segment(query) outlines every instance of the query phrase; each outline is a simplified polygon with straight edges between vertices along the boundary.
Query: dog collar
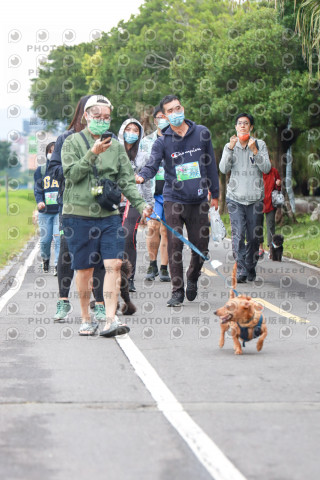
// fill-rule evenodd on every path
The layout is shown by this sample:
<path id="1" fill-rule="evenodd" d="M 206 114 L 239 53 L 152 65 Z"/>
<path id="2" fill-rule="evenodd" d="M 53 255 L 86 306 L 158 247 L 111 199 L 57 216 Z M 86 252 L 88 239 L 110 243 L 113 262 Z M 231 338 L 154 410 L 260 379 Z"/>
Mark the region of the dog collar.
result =
<path id="1" fill-rule="evenodd" d="M 274 243 L 273 241 L 272 244 L 272 245 L 275 249 L 280 247 L 280 244 L 279 246 L 275 244 Z"/>

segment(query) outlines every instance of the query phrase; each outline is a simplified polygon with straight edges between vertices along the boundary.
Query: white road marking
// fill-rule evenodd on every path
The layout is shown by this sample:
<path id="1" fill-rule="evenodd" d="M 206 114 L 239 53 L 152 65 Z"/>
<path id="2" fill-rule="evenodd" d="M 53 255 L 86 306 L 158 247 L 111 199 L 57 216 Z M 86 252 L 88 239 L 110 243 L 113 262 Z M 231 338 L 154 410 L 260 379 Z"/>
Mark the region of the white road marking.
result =
<path id="1" fill-rule="evenodd" d="M 187 444 L 198 459 L 215 480 L 245 480 L 245 478 L 229 460 L 218 447 L 200 427 L 195 423 L 165 384 L 151 365 L 142 353 L 130 338 L 126 337 L 116 337 L 117 342 L 127 357 L 130 363 L 141 380 L 156 402 L 159 409 Z"/>
<path id="2" fill-rule="evenodd" d="M 32 266 L 39 247 L 39 241 L 30 253 L 28 257 L 25 262 L 25 264 L 20 266 L 14 278 L 15 282 L 13 286 L 9 288 L 5 294 L 1 297 L 0 302 L 0 313 L 4 307 L 9 300 L 15 295 L 16 295 L 20 288 L 27 272 L 28 267 Z"/>

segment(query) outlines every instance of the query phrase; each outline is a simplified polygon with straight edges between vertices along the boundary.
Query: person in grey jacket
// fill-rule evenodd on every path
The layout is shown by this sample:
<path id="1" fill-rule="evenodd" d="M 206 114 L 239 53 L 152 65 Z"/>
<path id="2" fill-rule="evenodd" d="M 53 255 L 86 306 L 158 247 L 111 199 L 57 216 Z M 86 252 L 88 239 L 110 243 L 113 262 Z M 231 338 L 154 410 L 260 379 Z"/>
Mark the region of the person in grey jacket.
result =
<path id="1" fill-rule="evenodd" d="M 133 118 L 129 118 L 123 122 L 118 134 L 119 142 L 124 145 L 127 154 L 131 163 L 134 173 L 137 175 L 150 158 L 148 154 L 139 150 L 139 144 L 144 134 L 143 128 L 139 121 Z M 137 209 L 136 210 L 125 197 L 119 206 L 122 207 L 122 224 L 125 234 L 125 252 L 132 265 L 132 273 L 129 279 L 129 292 L 135 292 L 134 279 L 136 266 L 137 246 L 136 236 L 138 227 L 141 219 L 141 216 Z M 139 193 L 150 206 L 154 205 L 153 189 L 151 180 L 147 182 L 141 185 L 137 185 Z"/>
<path id="2" fill-rule="evenodd" d="M 233 254 L 238 267 L 237 272 L 237 283 L 243 283 L 256 280 L 256 265 L 258 260 L 261 223 L 260 218 L 263 214 L 264 185 L 263 180 L 263 173 L 268 173 L 271 168 L 267 147 L 263 140 L 253 138 L 250 134 L 253 130 L 254 120 L 252 115 L 245 113 L 241 113 L 236 118 L 235 128 L 237 133 L 230 138 L 230 142 L 225 145 L 219 167 L 221 172 L 225 174 L 231 172 L 230 179 L 227 186 L 226 201 L 231 223 Z"/>

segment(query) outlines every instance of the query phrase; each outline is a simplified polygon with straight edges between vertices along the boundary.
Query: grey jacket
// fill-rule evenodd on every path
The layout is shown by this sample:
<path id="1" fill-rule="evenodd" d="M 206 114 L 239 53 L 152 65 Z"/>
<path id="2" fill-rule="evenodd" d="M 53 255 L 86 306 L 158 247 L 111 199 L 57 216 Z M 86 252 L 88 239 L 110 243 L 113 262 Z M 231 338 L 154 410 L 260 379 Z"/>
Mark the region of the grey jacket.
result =
<path id="1" fill-rule="evenodd" d="M 153 206 L 154 205 L 153 186 L 150 180 L 144 183 L 136 185 L 141 196 L 142 196 L 146 203 Z M 149 159 L 149 155 L 139 149 L 134 160 L 131 164 L 135 174 L 139 174 L 139 172 L 145 165 Z M 126 127 L 129 123 L 134 123 L 138 125 L 140 129 L 139 143 L 143 137 L 144 133 L 144 129 L 139 121 L 133 118 L 128 118 L 130 119 L 125 120 L 121 126 L 118 134 L 119 142 L 124 146 L 124 131 Z M 124 201 L 119 205 L 123 206 L 126 202 Z"/>
<path id="2" fill-rule="evenodd" d="M 264 200 L 264 192 L 263 173 L 269 173 L 271 166 L 266 145 L 263 140 L 257 140 L 259 151 L 255 156 L 249 147 L 242 149 L 239 139 L 233 150 L 228 149 L 229 143 L 225 145 L 219 167 L 220 171 L 225 174 L 231 171 L 230 179 L 227 188 L 226 198 L 242 204 L 247 205 Z"/>

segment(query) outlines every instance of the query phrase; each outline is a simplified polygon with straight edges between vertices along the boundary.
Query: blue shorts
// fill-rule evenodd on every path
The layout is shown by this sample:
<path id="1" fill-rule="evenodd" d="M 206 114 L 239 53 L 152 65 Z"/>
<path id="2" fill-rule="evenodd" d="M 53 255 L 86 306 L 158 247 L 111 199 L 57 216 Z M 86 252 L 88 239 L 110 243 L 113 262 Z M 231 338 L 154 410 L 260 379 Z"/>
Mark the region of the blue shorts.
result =
<path id="1" fill-rule="evenodd" d="M 119 215 L 110 215 L 109 217 L 94 219 L 86 219 L 79 217 L 63 217 L 64 235 L 67 241 L 70 254 L 72 261 L 72 269 L 79 270 L 93 268 L 103 260 L 108 259 L 123 259 L 125 242 L 124 233 L 121 223 L 121 219 Z"/>
<path id="2" fill-rule="evenodd" d="M 163 205 L 163 195 L 156 195 L 154 196 L 155 202 L 154 207 L 153 209 L 157 215 L 161 218 L 161 220 L 165 221 L 165 217 Z M 149 217 L 147 217 L 147 221 L 151 219 L 157 219 L 154 213 L 151 213 L 153 214 Z"/>

